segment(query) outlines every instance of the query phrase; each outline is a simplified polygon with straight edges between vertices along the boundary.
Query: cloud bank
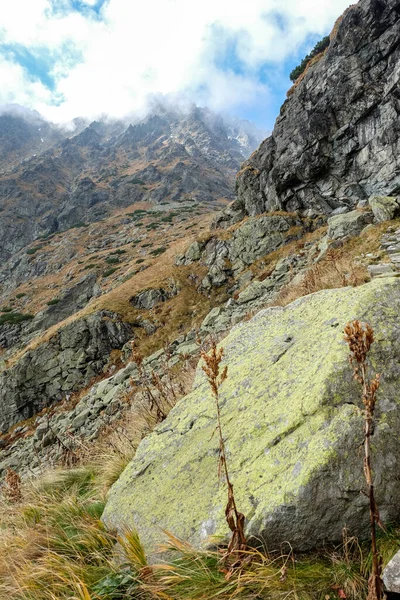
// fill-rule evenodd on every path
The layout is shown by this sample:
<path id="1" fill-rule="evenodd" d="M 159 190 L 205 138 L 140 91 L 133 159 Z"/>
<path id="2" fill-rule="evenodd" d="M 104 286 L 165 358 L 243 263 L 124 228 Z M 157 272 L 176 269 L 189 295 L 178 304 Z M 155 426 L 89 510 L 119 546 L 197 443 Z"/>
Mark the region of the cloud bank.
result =
<path id="1" fill-rule="evenodd" d="M 93 118 L 106 114 L 115 117 L 121 117 L 128 113 L 144 113 L 150 97 L 159 94 L 208 106 L 214 110 L 240 113 L 268 105 L 274 88 L 287 73 L 287 64 L 309 43 L 328 32 L 336 19 L 348 5 L 348 0 L 263 0 L 204 0 L 200 2 L 181 0 L 14 0 L 1 6 L 0 32 L 0 104 L 17 103 L 37 110 L 52 120 L 62 122 L 78 116 Z"/>

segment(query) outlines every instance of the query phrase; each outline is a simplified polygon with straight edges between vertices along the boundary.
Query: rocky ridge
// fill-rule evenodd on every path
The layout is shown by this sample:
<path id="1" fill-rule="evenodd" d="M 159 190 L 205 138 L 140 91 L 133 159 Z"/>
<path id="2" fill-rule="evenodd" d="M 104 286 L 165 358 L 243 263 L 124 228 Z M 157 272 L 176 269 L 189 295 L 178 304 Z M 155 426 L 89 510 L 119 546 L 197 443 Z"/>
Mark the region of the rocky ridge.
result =
<path id="1" fill-rule="evenodd" d="M 0 175 L 0 260 L 5 261 L 34 240 L 88 222 L 100 221 L 117 210 L 141 201 L 157 203 L 168 200 L 173 201 L 192 197 L 202 201 L 210 201 L 221 198 L 232 199 L 234 176 L 241 162 L 260 141 L 246 123 L 234 127 L 209 111 L 195 107 L 185 113 L 171 111 L 158 107 L 141 122 L 108 124 L 94 122 L 82 129 L 77 134 L 63 139 L 38 155 L 34 155 Z M 27 124 L 22 118 L 11 117 L 23 127 Z M 0 142 L 2 122 L 0 118 Z"/>
<path id="2" fill-rule="evenodd" d="M 284 103 L 272 133 L 243 165 L 237 177 L 237 199 L 217 221 L 219 225 L 235 222 L 247 215 L 254 215 L 273 210 L 299 211 L 309 215 L 320 213 L 328 214 L 340 207 L 352 208 L 372 195 L 396 196 L 400 189 L 399 166 L 399 122 L 400 102 L 398 93 L 400 48 L 399 44 L 400 22 L 400 5 L 398 0 L 370 0 L 357 3 L 347 10 L 332 35 L 329 48 L 309 69 Z"/>

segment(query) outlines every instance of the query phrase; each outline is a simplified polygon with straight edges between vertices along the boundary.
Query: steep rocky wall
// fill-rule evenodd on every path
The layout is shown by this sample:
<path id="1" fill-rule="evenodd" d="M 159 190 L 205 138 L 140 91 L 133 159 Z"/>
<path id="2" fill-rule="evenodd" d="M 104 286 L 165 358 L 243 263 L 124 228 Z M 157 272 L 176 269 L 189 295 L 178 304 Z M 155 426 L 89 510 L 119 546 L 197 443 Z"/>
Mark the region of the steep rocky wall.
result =
<path id="1" fill-rule="evenodd" d="M 124 323 L 113 313 L 102 311 L 86 318 L 77 320 L 60 329 L 52 338 L 35 349 L 27 352 L 15 365 L 4 371 L 0 376 L 0 431 L 5 431 L 13 424 L 31 416 L 44 407 L 60 399 L 83 385 L 100 372 L 107 361 L 111 350 L 121 348 L 132 336 L 132 328 L 128 323 Z"/>
<path id="2" fill-rule="evenodd" d="M 400 0 L 362 0 L 347 11 L 327 52 L 308 72 L 283 105 L 272 134 L 244 164 L 237 178 L 237 199 L 218 223 L 237 221 L 247 214 L 252 215 L 276 209 L 322 212 L 327 214 L 337 207 L 344 206 L 354 207 L 358 202 L 373 194 L 394 196 L 400 193 L 400 93 L 399 89 L 400 63 Z"/>

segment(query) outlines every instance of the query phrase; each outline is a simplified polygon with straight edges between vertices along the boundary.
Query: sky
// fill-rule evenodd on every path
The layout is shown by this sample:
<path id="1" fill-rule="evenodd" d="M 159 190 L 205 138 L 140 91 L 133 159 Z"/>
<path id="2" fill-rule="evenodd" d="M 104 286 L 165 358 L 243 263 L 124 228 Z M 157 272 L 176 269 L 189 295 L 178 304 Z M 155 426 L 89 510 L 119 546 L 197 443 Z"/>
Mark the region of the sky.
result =
<path id="1" fill-rule="evenodd" d="M 290 84 L 289 73 L 323 36 L 329 33 L 336 19 L 349 4 L 349 0 L 0 0 L 0 106 L 15 103 L 36 110 L 52 121 L 65 123 L 79 116 L 93 120 L 105 115 L 120 118 L 128 114 L 144 116 L 154 98 L 167 98 L 170 103 L 184 106 L 193 102 L 216 111 L 247 119 L 264 129 L 271 130 Z"/>

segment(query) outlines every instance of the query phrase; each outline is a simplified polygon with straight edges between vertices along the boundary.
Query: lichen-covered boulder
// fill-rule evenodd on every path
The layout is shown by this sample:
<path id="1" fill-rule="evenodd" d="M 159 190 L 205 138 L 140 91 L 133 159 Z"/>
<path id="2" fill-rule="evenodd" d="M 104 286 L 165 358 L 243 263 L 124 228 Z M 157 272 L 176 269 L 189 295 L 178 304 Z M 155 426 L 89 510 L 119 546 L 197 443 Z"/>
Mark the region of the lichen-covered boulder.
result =
<path id="1" fill-rule="evenodd" d="M 364 485 L 362 458 L 363 424 L 359 384 L 354 381 L 348 359 L 348 349 L 343 339 L 343 328 L 347 322 L 356 318 L 369 322 L 374 329 L 376 341 L 371 351 L 372 372 L 382 373 L 373 446 L 376 494 L 383 521 L 393 521 L 400 517 L 400 479 L 398 475 L 400 450 L 400 281 L 394 278 L 373 281 L 361 287 L 322 291 L 297 300 L 286 308 L 276 307 L 263 310 L 251 320 L 240 324 L 223 340 L 228 376 L 221 389 L 221 416 L 229 469 L 238 507 L 246 516 L 246 534 L 254 541 L 263 541 L 271 550 L 286 541 L 299 549 L 314 547 L 326 541 L 340 541 L 344 525 L 355 535 L 368 535 L 368 500 L 360 492 Z M 147 551 L 152 552 L 164 538 L 163 529 L 197 546 L 204 545 L 210 535 L 229 536 L 224 517 L 226 486 L 217 479 L 218 445 L 214 402 L 204 375 L 199 368 L 192 392 L 178 403 L 164 422 L 140 444 L 135 457 L 110 492 L 103 518 L 106 524 L 121 531 L 127 526 L 136 527 Z"/>
<path id="2" fill-rule="evenodd" d="M 369 204 L 374 215 L 376 222 L 382 222 L 391 220 L 400 214 L 400 198 L 395 197 L 391 196 L 372 196 L 369 200 Z"/>
<path id="3" fill-rule="evenodd" d="M 373 221 L 373 213 L 355 210 L 350 212 L 333 216 L 328 219 L 328 230 L 327 234 L 329 238 L 333 240 L 348 237 L 353 237 L 359 235 L 363 228 L 365 227 Z"/>

